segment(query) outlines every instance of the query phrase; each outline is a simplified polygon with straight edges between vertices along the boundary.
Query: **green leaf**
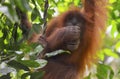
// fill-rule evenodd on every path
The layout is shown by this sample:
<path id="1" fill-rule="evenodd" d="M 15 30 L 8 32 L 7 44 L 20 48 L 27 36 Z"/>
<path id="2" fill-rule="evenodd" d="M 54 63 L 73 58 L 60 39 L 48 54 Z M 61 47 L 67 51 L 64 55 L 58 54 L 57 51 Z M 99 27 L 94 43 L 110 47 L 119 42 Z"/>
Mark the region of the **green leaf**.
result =
<path id="1" fill-rule="evenodd" d="M 14 1 L 18 8 L 19 7 L 22 11 L 26 12 L 31 10 L 30 6 L 29 5 L 29 0 L 14 0 Z"/>
<path id="2" fill-rule="evenodd" d="M 120 41 L 118 41 L 115 46 L 115 48 L 119 53 L 120 49 Z"/>
<path id="3" fill-rule="evenodd" d="M 120 23 L 118 23 L 117 26 L 117 30 L 120 34 Z"/>
<path id="4" fill-rule="evenodd" d="M 34 30 L 34 32 L 39 33 L 40 33 L 41 29 L 41 28 L 40 24 L 33 24 L 32 30 Z"/>
<path id="5" fill-rule="evenodd" d="M 35 7 L 32 12 L 31 19 L 32 17 L 32 21 L 34 21 L 38 16 L 39 18 L 40 14 L 36 7 Z M 40 16 L 40 18 L 41 18 L 41 17 Z"/>
<path id="6" fill-rule="evenodd" d="M 34 49 L 34 53 L 35 51 L 37 53 L 42 51 L 43 49 L 44 48 L 40 45 L 39 45 Z"/>
<path id="7" fill-rule="evenodd" d="M 96 77 L 97 75 L 98 79 L 112 79 L 114 75 L 114 73 L 111 67 L 103 64 L 98 64 L 97 68 L 97 72 Z M 110 74 L 109 75 L 109 73 L 110 73 Z"/>
<path id="8" fill-rule="evenodd" d="M 3 34 L 1 30 L 0 31 L 0 38 L 3 37 Z"/>
<path id="9" fill-rule="evenodd" d="M 21 79 L 26 79 L 27 76 L 30 76 L 30 79 L 42 79 L 42 78 L 44 74 L 44 72 L 43 71 L 40 71 L 36 72 L 31 72 L 33 73 L 30 72 L 26 73 L 21 76 Z"/>
<path id="10" fill-rule="evenodd" d="M 82 3 L 78 0 L 74 0 L 74 4 L 78 6 L 79 5 Z"/>
<path id="11" fill-rule="evenodd" d="M 16 69 L 22 69 L 28 71 L 29 71 L 29 68 L 23 64 L 20 63 L 20 62 L 13 60 L 9 62 L 6 64 L 10 65 L 10 66 L 15 68 Z"/>
<path id="12" fill-rule="evenodd" d="M 0 77 L 0 79 L 11 79 L 10 74 L 9 72 L 7 75 L 4 75 Z"/>
<path id="13" fill-rule="evenodd" d="M 29 67 L 39 67 L 40 65 L 40 64 L 33 60 L 23 60 L 19 62 Z"/>
<path id="14" fill-rule="evenodd" d="M 114 73 L 112 69 L 109 70 L 111 70 L 109 75 L 109 79 L 113 79 L 114 75 Z"/>
<path id="15" fill-rule="evenodd" d="M 47 60 L 43 59 L 37 59 L 36 62 L 38 62 L 40 65 L 41 66 L 37 68 L 42 68 L 47 65 L 48 61 L 47 63 Z"/>
<path id="16" fill-rule="evenodd" d="M 115 0 L 109 0 L 109 3 L 113 3 L 117 1 Z"/>
<path id="17" fill-rule="evenodd" d="M 0 12 L 1 12 L 7 16 L 11 21 L 12 22 L 18 22 L 18 18 L 16 14 L 16 12 L 13 6 L 9 4 L 3 4 L 6 6 L 0 6 Z"/>
<path id="18" fill-rule="evenodd" d="M 21 77 L 21 79 L 25 79 L 32 74 L 29 72 L 28 73 L 24 73 Z"/>
<path id="19" fill-rule="evenodd" d="M 100 59 L 100 60 L 104 61 L 105 56 L 103 51 L 102 49 L 98 55 Z"/>
<path id="20" fill-rule="evenodd" d="M 53 9 L 48 9 L 47 18 L 50 19 L 52 18 L 52 16 L 55 12 L 55 10 Z"/>
<path id="21" fill-rule="evenodd" d="M 70 51 L 62 50 L 58 50 L 48 53 L 46 53 L 46 55 L 47 57 L 56 56 L 56 55 L 65 53 L 70 54 L 71 52 Z"/>
<path id="22" fill-rule="evenodd" d="M 42 79 L 44 74 L 44 72 L 42 71 L 38 71 L 40 72 L 36 72 L 32 73 L 30 79 Z"/>
<path id="23" fill-rule="evenodd" d="M 112 51 L 112 49 L 105 48 L 104 50 L 103 50 L 106 55 L 111 56 L 115 58 L 119 58 L 119 57 L 116 53 Z"/>
<path id="24" fill-rule="evenodd" d="M 43 8 L 44 4 L 44 1 L 42 0 L 36 0 L 40 7 L 42 6 Z"/>
<path id="25" fill-rule="evenodd" d="M 120 70 L 119 68 L 118 74 L 120 74 Z"/>
<path id="26" fill-rule="evenodd" d="M 116 38 L 114 37 L 116 37 L 115 34 L 117 31 L 116 21 L 112 21 L 112 26 L 111 33 L 112 37 Z"/>

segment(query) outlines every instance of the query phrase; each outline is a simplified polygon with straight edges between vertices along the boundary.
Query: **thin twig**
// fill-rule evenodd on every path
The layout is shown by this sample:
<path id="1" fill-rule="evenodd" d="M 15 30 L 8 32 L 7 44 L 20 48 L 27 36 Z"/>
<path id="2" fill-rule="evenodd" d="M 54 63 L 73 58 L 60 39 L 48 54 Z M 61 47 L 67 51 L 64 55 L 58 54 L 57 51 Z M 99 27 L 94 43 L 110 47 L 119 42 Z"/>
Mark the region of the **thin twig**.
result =
<path id="1" fill-rule="evenodd" d="M 46 29 L 47 19 L 47 12 L 49 5 L 48 0 L 45 0 L 45 6 L 44 4 L 45 11 L 44 9 L 44 13 L 43 17 L 44 15 L 43 20 L 44 22 L 42 34 L 44 34 Z"/>

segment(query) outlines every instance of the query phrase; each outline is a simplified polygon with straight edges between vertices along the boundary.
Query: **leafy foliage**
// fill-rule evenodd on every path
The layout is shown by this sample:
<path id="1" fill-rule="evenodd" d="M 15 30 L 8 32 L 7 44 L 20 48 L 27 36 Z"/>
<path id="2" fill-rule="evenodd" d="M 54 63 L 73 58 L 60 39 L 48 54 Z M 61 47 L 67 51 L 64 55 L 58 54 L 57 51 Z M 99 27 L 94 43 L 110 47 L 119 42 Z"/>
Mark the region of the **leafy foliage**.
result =
<path id="1" fill-rule="evenodd" d="M 0 79 L 41 79 L 44 72 L 40 71 L 35 71 L 40 67 L 42 67 L 45 63 L 46 65 L 46 61 L 36 59 L 36 55 L 42 50 L 42 47 L 40 45 L 36 44 L 28 44 L 25 38 L 23 33 L 25 33 L 21 30 L 20 23 L 20 19 L 17 13 L 16 12 L 16 7 L 20 8 L 22 11 L 27 13 L 30 20 L 33 26 L 29 34 L 30 36 L 33 32 L 40 33 L 42 28 L 44 24 L 44 16 L 43 16 L 45 8 L 44 6 L 45 2 L 45 0 L 0 0 Z M 91 79 L 95 78 L 102 79 L 119 79 L 120 77 L 120 60 L 119 62 L 120 56 L 120 17 L 120 0 L 109 0 L 109 4 L 110 4 L 108 7 L 109 11 L 108 15 L 108 21 L 106 33 L 107 34 L 103 35 L 104 40 L 103 47 L 99 52 L 100 62 L 98 65 L 95 65 L 96 71 L 95 73 L 94 68 L 90 72 L 88 76 L 84 79 Z M 69 8 L 70 4 L 74 4 L 73 3 L 78 6 L 82 6 L 80 0 L 49 0 L 49 7 L 47 11 L 47 21 L 48 21 L 54 16 L 55 16 Z"/>

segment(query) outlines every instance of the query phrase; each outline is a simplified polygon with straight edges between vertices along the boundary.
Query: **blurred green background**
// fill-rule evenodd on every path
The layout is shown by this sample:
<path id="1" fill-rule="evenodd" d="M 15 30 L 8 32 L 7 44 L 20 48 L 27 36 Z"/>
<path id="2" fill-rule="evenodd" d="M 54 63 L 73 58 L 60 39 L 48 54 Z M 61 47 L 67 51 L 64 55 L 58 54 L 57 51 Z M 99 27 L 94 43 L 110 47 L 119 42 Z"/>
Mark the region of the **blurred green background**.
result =
<path id="1" fill-rule="evenodd" d="M 30 21 L 32 22 L 33 26 L 30 32 L 31 35 L 34 32 L 39 33 L 44 23 L 44 19 L 43 15 L 45 10 L 44 4 L 45 6 L 45 0 L 0 0 L 0 79 L 41 79 L 41 78 L 44 73 L 45 72 L 40 71 L 36 71 L 37 68 L 41 67 L 46 64 L 46 60 L 36 60 L 36 56 L 42 49 L 41 45 L 36 44 L 32 44 L 28 45 L 25 36 L 24 32 L 21 29 L 20 24 L 20 20 L 16 12 L 15 7 L 21 8 L 20 9 L 24 12 L 26 12 Z M 98 53 L 100 59 L 98 64 L 93 66 L 93 68 L 88 72 L 87 70 L 85 79 L 120 79 L 120 0 L 109 0 L 108 7 L 108 21 L 107 21 L 105 34 L 101 35 L 103 36 L 103 42 L 102 47 Z M 79 0 L 49 0 L 49 6 L 47 12 L 47 19 L 45 20 L 49 21 L 52 17 L 56 16 L 60 13 L 68 9 L 71 4 L 82 6 L 81 1 Z"/>

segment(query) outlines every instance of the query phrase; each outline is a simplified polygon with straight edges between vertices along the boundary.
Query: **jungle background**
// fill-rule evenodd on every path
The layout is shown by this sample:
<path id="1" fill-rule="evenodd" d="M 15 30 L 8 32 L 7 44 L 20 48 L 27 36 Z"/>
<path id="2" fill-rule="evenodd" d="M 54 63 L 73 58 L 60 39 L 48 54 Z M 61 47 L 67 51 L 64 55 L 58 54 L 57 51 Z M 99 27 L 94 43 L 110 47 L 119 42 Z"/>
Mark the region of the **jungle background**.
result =
<path id="1" fill-rule="evenodd" d="M 21 30 L 20 21 L 19 16 L 17 15 L 15 7 L 17 7 L 24 12 L 27 13 L 28 17 L 31 22 L 33 26 L 28 35 L 30 35 L 34 32 L 38 33 L 42 30 L 45 23 L 49 21 L 52 17 L 56 16 L 62 12 L 63 12 L 69 8 L 69 5 L 73 4 L 77 6 L 82 6 L 81 1 L 79 0 L 49 0 L 47 4 L 47 0 L 0 0 L 0 79 L 41 79 L 41 78 L 44 73 L 43 71 L 35 71 L 39 68 L 43 66 L 48 62 L 44 60 L 40 60 L 36 59 L 36 56 L 42 49 L 41 45 L 37 44 L 28 44 L 26 40 L 27 37 L 23 30 Z M 88 72 L 86 74 L 85 79 L 120 79 L 120 0 L 109 0 L 108 7 L 108 21 L 107 21 L 105 34 L 102 35 L 103 39 L 103 42 L 102 47 L 100 51 L 98 51 L 99 60 L 98 64 L 95 64 L 92 69 Z"/>

